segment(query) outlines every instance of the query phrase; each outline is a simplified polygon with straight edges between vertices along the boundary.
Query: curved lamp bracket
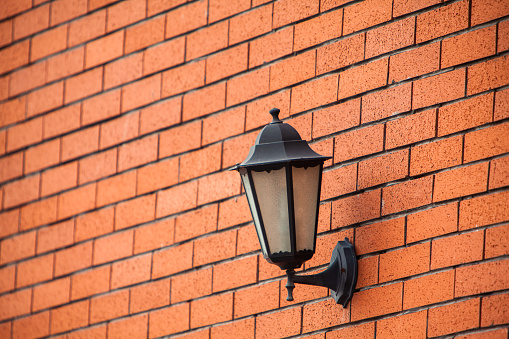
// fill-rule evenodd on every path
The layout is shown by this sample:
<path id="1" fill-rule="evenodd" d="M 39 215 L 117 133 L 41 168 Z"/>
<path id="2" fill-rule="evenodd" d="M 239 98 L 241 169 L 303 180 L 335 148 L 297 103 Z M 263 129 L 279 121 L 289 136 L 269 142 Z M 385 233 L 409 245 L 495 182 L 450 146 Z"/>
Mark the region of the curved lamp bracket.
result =
<path id="1" fill-rule="evenodd" d="M 287 282 L 286 287 L 288 291 L 287 301 L 293 301 L 293 290 L 295 287 L 294 283 L 320 286 L 329 288 L 332 296 L 336 302 L 346 308 L 353 295 L 354 289 L 357 282 L 357 261 L 354 248 L 346 237 L 345 240 L 338 242 L 332 253 L 331 261 L 327 269 L 315 275 L 297 276 L 293 269 L 287 270 Z"/>

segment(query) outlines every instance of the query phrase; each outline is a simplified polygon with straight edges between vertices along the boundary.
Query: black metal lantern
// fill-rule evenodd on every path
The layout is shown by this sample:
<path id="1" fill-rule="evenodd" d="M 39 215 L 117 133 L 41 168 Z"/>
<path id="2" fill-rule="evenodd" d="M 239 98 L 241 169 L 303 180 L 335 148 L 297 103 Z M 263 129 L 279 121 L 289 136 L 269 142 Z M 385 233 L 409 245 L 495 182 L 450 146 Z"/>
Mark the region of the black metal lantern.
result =
<path id="1" fill-rule="evenodd" d="M 357 276 L 357 263 L 353 247 L 347 240 L 338 242 L 328 269 L 320 274 L 308 276 L 295 276 L 294 270 L 313 257 L 315 251 L 322 170 L 324 162 L 330 158 L 314 152 L 293 127 L 278 119 L 279 109 L 275 108 L 270 111 L 273 121 L 262 129 L 244 162 L 234 167 L 240 174 L 251 211 L 264 258 L 270 263 L 275 264 L 287 271 L 288 279 L 287 288 L 289 301 L 293 300 L 292 291 L 294 287 L 293 282 L 323 286 L 330 288 L 336 301 L 345 307 L 352 296 Z"/>

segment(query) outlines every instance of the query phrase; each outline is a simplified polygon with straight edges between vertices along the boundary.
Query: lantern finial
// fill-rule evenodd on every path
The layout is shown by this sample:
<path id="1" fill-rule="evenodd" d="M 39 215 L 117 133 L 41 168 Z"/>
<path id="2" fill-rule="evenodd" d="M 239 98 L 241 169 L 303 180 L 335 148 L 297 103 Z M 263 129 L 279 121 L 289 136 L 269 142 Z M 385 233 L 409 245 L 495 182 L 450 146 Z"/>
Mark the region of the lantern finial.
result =
<path id="1" fill-rule="evenodd" d="M 278 116 L 280 112 L 281 111 L 277 108 L 274 108 L 272 109 L 268 112 L 272 115 L 273 119 L 271 123 L 272 124 L 276 123 L 280 123 L 282 122 L 279 118 Z"/>

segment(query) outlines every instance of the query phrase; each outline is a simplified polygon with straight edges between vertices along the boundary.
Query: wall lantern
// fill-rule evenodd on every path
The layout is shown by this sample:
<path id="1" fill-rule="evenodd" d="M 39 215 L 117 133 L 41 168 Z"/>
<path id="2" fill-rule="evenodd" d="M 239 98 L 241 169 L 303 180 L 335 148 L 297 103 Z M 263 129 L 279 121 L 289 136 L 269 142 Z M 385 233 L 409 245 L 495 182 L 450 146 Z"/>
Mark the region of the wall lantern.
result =
<path id="1" fill-rule="evenodd" d="M 301 276 L 295 275 L 295 270 L 314 255 L 315 251 L 322 168 L 325 161 L 330 158 L 315 153 L 293 127 L 281 121 L 278 117 L 280 110 L 276 108 L 269 111 L 273 118 L 272 122 L 263 128 L 245 160 L 233 168 L 239 171 L 253 218 L 263 255 L 268 262 L 276 265 L 287 272 L 288 302 L 293 300 L 294 283 L 322 286 L 329 288 L 335 301 L 346 307 L 352 297 L 357 278 L 357 262 L 353 245 L 346 239 L 338 243 L 333 251 L 330 265 L 326 270 L 318 274 Z"/>

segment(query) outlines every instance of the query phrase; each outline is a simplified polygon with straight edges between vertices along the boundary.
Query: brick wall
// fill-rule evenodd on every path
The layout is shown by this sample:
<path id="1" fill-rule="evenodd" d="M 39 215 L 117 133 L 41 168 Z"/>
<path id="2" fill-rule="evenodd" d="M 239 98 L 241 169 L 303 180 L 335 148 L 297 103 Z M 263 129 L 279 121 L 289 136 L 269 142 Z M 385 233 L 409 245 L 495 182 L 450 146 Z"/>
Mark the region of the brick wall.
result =
<path id="1" fill-rule="evenodd" d="M 297 336 L 315 338 L 419 338 L 445 336 L 460 338 L 509 338 L 509 3 L 505 0 L 371 0 L 359 1 L 337 0 L 3 0 L 0 11 L 0 338 L 113 338 L 169 336 L 183 338 L 259 338 Z M 282 271 L 263 260 L 238 174 L 227 170 L 244 159 L 261 127 L 270 121 L 269 108 L 280 107 L 282 114 L 318 152 L 331 156 L 324 171 L 316 255 L 304 267 L 310 273 L 326 267 L 334 244 L 346 236 L 354 241 L 360 268 L 356 294 L 346 310 L 332 302 L 325 289 L 298 285 L 293 303 L 286 302 Z"/>

